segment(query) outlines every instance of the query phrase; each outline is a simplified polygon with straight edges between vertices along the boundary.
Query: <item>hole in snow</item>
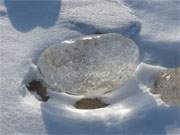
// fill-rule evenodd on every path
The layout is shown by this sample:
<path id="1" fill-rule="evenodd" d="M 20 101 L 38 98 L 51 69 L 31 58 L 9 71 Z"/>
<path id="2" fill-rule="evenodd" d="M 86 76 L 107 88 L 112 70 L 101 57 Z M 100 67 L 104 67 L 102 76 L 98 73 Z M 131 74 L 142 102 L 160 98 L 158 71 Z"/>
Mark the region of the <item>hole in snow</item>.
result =
<path id="1" fill-rule="evenodd" d="M 93 34 L 105 34 L 105 33 L 98 31 L 97 31 Z"/>
<path id="2" fill-rule="evenodd" d="M 109 105 L 110 104 L 105 103 L 99 99 L 97 98 L 84 98 L 80 100 L 79 100 L 75 103 L 74 107 L 78 109 L 92 109 L 103 108 Z"/>
<path id="3" fill-rule="evenodd" d="M 34 80 L 33 80 L 26 85 L 27 88 L 31 93 L 34 92 L 37 94 L 38 94 L 38 97 L 39 95 L 42 101 L 46 101 L 50 98 L 49 97 L 47 93 L 47 87 L 43 85 L 40 81 Z"/>
<path id="4" fill-rule="evenodd" d="M 8 14 L 4 11 L 0 11 L 0 16 L 6 16 Z"/>

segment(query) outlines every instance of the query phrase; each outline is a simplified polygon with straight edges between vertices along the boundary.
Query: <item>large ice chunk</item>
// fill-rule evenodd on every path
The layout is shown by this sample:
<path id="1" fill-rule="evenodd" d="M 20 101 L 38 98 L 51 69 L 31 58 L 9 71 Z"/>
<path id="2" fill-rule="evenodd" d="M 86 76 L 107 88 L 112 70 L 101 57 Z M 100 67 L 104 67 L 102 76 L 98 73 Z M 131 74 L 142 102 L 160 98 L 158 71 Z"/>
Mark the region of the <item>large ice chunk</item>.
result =
<path id="1" fill-rule="evenodd" d="M 82 38 L 77 40 L 69 40 L 57 45 L 51 46 L 44 51 L 41 55 L 38 61 L 38 67 L 42 78 L 49 86 L 55 90 L 70 93 L 72 94 L 97 95 L 110 91 L 120 86 L 126 82 L 132 75 L 138 63 L 139 53 L 138 48 L 133 41 L 118 34 L 112 33 L 107 34 L 97 35 Z"/>

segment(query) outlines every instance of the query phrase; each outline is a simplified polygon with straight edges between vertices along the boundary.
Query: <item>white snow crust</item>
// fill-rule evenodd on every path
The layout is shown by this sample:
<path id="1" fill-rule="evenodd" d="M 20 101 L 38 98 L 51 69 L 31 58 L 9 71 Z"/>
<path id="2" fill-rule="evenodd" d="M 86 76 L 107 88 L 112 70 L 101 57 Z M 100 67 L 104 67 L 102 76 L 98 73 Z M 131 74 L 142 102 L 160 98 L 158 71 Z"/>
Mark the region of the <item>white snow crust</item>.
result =
<path id="1" fill-rule="evenodd" d="M 27 134 L 33 135 L 60 134 L 155 134 L 171 134 L 178 133 L 180 127 L 179 112 L 179 106 L 166 106 L 156 95 L 152 95 L 149 91 L 151 84 L 153 75 L 166 68 L 179 66 L 179 56 L 180 52 L 179 45 L 180 41 L 179 36 L 180 29 L 179 20 L 180 0 L 97 0 L 66 0 L 58 1 L 54 0 L 34 2 L 36 1 L 14 0 L 13 4 L 10 0 L 0 0 L 0 135 Z M 131 79 L 122 87 L 110 93 L 100 96 L 101 99 L 111 104 L 105 108 L 90 110 L 84 110 L 76 109 L 72 106 L 77 100 L 83 97 L 70 95 L 53 91 L 49 91 L 50 99 L 46 102 L 40 102 L 31 94 L 27 90 L 24 83 L 27 79 L 34 78 L 34 73 L 37 69 L 36 65 L 38 57 L 47 47 L 61 42 L 65 40 L 69 40 L 92 34 L 99 32 L 103 33 L 116 32 L 128 37 L 135 41 L 139 48 L 140 54 L 140 63 Z"/>

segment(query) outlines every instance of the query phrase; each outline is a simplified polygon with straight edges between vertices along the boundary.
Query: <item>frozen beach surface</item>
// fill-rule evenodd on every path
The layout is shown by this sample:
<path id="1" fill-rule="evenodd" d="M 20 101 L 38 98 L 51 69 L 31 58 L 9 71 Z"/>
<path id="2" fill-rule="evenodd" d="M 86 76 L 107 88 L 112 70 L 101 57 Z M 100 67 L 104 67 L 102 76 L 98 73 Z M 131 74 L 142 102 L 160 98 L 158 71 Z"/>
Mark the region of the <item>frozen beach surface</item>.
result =
<path id="1" fill-rule="evenodd" d="M 158 96 L 151 93 L 150 88 L 152 81 L 152 76 L 165 69 L 171 67 L 175 68 L 179 66 L 179 56 L 180 52 L 179 45 L 180 42 L 179 37 L 180 28 L 179 21 L 179 0 L 144 0 L 143 2 L 140 0 L 98 0 L 94 1 L 90 0 L 68 0 L 38 1 L 38 2 L 27 0 L 20 1 L 0 0 L 0 95 L 0 135 L 11 134 L 36 134 L 40 135 L 51 134 L 145 134 L 174 134 L 179 132 L 180 125 L 179 116 L 179 106 L 166 106 Z M 37 69 L 37 62 L 40 55 L 46 48 L 52 45 L 58 44 L 65 40 L 72 40 L 83 37 L 86 35 L 95 34 L 109 33 L 114 32 L 119 33 L 132 39 L 138 46 L 140 54 L 140 63 L 132 77 L 123 87 L 117 89 L 111 93 L 107 93 L 99 97 L 103 101 L 109 105 L 104 108 L 91 110 L 83 110 L 74 108 L 74 103 L 85 96 L 75 96 L 50 90 L 48 94 L 50 96 L 49 100 L 45 102 L 38 101 L 26 88 L 24 83 L 26 77 L 33 78 L 34 73 Z"/>

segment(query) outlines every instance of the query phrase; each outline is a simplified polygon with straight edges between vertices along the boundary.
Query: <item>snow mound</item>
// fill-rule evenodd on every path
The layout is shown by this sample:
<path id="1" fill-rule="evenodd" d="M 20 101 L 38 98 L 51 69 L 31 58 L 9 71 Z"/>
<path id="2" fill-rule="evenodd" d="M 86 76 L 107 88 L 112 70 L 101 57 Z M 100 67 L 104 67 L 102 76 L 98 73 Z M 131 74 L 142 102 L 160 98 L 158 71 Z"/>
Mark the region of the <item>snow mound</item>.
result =
<path id="1" fill-rule="evenodd" d="M 92 34 L 98 32 L 104 33 L 115 32 L 120 33 L 129 37 L 132 37 L 138 35 L 140 31 L 141 27 L 140 21 L 135 15 L 131 14 L 131 10 L 126 6 L 122 4 L 118 3 L 114 1 L 104 0 L 98 0 L 94 1 L 90 0 L 81 0 L 77 1 L 67 0 L 66 2 L 62 1 L 62 6 L 61 17 L 62 23 L 68 28 L 79 32 L 82 34 Z"/>
<path id="2" fill-rule="evenodd" d="M 139 53 L 138 48 L 133 41 L 118 34 L 112 33 L 94 36 L 84 37 L 78 40 L 70 41 L 65 41 L 61 44 L 55 45 L 50 47 L 43 52 L 38 61 L 38 66 L 40 73 L 42 79 L 52 88 L 58 91 L 61 91 L 73 94 L 94 95 L 99 95 L 111 91 L 116 88 L 124 84 L 131 76 L 135 70 L 138 63 Z"/>

